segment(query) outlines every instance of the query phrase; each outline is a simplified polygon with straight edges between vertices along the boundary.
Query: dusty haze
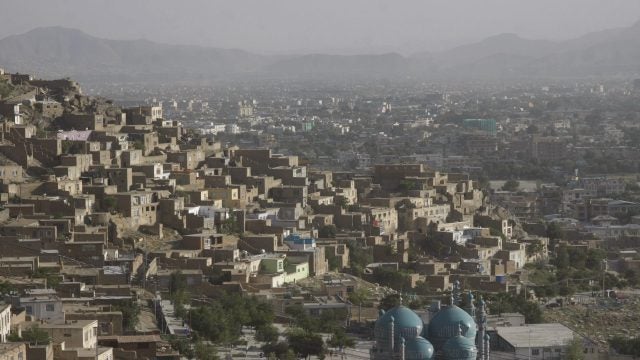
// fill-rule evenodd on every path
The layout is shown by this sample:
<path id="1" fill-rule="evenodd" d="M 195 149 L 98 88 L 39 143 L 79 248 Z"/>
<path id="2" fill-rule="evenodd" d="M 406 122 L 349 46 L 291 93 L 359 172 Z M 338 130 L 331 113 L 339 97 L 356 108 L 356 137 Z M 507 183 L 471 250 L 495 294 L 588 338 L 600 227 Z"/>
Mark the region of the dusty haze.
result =
<path id="1" fill-rule="evenodd" d="M 0 14 L 0 38 L 14 34 L 22 33 L 37 27 L 56 25 L 80 29 L 95 36 L 118 39 L 136 39 L 143 38 L 163 43 L 186 44 L 242 49 L 264 53 L 307 53 L 314 52 L 351 54 L 364 53 L 398 52 L 404 54 L 427 51 L 437 51 L 502 33 L 514 33 L 526 38 L 556 40 L 567 39 L 593 31 L 630 25 L 640 19 L 640 2 L 632 0 L 538 0 L 532 1 L 510 0 L 328 0 L 317 1 L 297 0 L 185 0 L 137 0 L 133 1 L 113 0 L 12 0 L 3 2 Z"/>

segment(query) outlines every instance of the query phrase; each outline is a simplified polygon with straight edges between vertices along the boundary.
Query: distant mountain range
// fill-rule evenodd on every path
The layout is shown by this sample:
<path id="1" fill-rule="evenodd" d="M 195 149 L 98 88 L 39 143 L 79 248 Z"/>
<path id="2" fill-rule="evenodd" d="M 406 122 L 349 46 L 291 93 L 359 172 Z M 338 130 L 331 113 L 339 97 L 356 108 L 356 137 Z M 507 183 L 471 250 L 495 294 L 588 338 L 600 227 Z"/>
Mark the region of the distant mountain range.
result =
<path id="1" fill-rule="evenodd" d="M 476 43 L 457 47 L 443 52 L 415 54 L 407 57 L 395 53 L 376 55 L 333 55 L 315 54 L 280 56 L 261 55 L 241 50 L 163 44 L 145 40 L 111 40 L 94 37 L 78 30 L 59 27 L 38 28 L 23 34 L 10 36 L 0 40 L 0 67 L 13 72 L 25 72 L 48 78 L 69 76 L 78 80 L 149 81 L 170 81 L 242 77 L 330 78 L 366 77 L 377 78 L 407 77 L 436 78 L 525 78 L 637 76 L 640 72 L 640 22 L 630 27 L 607 30 L 588 34 L 579 38 L 565 41 L 527 40 L 512 34 L 501 34 Z"/>

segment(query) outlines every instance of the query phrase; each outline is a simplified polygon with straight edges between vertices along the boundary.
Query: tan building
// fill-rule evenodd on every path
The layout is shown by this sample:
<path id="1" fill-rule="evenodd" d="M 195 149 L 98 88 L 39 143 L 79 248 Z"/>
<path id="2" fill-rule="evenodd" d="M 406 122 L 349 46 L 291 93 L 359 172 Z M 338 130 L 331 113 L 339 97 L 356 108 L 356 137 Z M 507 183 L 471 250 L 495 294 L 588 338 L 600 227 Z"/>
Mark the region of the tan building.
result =
<path id="1" fill-rule="evenodd" d="M 15 360 L 27 360 L 27 348 L 25 343 L 2 343 L 0 346 L 0 359 Z"/>
<path id="2" fill-rule="evenodd" d="M 156 223 L 157 217 L 157 210 L 159 203 L 157 192 L 136 191 L 135 192 L 119 193 L 113 195 L 116 199 L 119 212 L 123 214 L 123 216 L 131 218 L 132 225 L 136 226 L 141 225 L 152 225 Z"/>
<path id="3" fill-rule="evenodd" d="M 97 344 L 98 322 L 97 320 L 69 320 L 62 322 L 57 322 L 41 324 L 39 325 L 42 330 L 46 331 L 55 343 L 59 343 L 64 342 L 67 348 L 95 348 Z"/>
<path id="4" fill-rule="evenodd" d="M 16 165 L 0 165 L 0 180 L 4 183 L 20 183 L 24 181 L 24 174 L 22 166 Z"/>

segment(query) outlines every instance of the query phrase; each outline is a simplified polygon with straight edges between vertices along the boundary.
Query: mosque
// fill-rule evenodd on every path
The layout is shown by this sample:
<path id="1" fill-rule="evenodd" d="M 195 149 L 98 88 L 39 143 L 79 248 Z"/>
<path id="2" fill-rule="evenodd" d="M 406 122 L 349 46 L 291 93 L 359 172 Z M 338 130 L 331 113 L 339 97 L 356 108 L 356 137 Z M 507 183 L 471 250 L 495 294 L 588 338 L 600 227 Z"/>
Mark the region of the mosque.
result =
<path id="1" fill-rule="evenodd" d="M 469 291 L 467 298 L 465 309 L 458 307 L 461 302 L 460 284 L 456 282 L 450 298 L 450 305 L 441 309 L 438 304 L 429 309 L 430 319 L 427 325 L 413 310 L 402 305 L 402 298 L 399 305 L 387 311 L 381 310 L 374 329 L 375 345 L 370 351 L 370 359 L 375 360 L 428 360 L 432 359 L 453 360 L 489 360 L 489 336 L 486 330 L 487 315 L 485 302 L 480 298 L 477 312 L 473 296 Z"/>

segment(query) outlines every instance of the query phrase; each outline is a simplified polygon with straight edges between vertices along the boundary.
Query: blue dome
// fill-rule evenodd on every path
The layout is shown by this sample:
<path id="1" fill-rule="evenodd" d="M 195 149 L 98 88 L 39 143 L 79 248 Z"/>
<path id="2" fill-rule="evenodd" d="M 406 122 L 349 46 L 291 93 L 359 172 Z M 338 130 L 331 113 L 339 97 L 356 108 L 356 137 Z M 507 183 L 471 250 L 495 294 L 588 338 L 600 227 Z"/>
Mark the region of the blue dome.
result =
<path id="1" fill-rule="evenodd" d="M 392 319 L 393 320 L 394 326 L 394 342 L 398 345 L 401 337 L 405 338 L 407 341 L 418 337 L 422 332 L 424 325 L 421 318 L 412 310 L 404 306 L 400 305 L 393 308 L 384 313 L 376 322 L 374 332 L 376 340 L 380 343 L 386 343 L 391 339 L 387 339 L 389 332 L 389 325 Z"/>
<path id="2" fill-rule="evenodd" d="M 429 360 L 433 358 L 434 350 L 433 346 L 429 341 L 422 337 L 416 337 L 416 338 L 405 341 L 405 360 Z"/>
<path id="3" fill-rule="evenodd" d="M 428 324 L 428 338 L 437 350 L 441 350 L 447 340 L 456 336 L 459 326 L 463 336 L 474 341 L 476 336 L 477 326 L 474 320 L 467 312 L 455 305 L 452 305 L 437 312 Z"/>
<path id="4" fill-rule="evenodd" d="M 446 342 L 443 349 L 444 355 L 446 360 L 475 360 L 477 356 L 477 349 L 473 340 L 461 335 L 459 335 L 451 338 Z"/>

